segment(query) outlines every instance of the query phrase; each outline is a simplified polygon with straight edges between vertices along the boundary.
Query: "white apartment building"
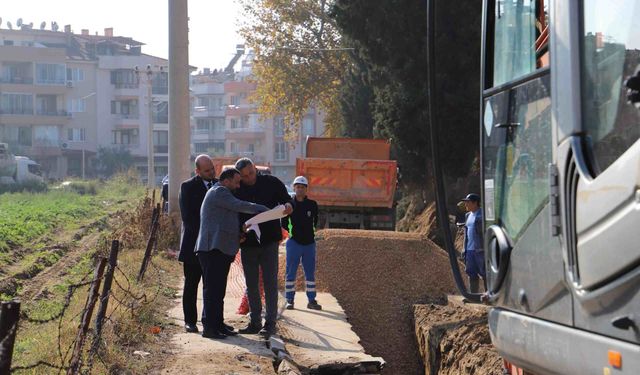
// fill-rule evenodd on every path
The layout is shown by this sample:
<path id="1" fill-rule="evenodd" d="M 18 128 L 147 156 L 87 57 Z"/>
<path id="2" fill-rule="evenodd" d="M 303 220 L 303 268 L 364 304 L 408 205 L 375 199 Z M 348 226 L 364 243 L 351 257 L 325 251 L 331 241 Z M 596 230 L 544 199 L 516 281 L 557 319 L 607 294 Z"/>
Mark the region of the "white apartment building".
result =
<path id="1" fill-rule="evenodd" d="M 194 154 L 207 153 L 212 156 L 241 157 L 250 157 L 257 165 L 269 165 L 273 174 L 289 185 L 295 176 L 296 159 L 304 154 L 306 136 L 323 136 L 325 129 L 322 113 L 315 108 L 310 108 L 300 125 L 300 130 L 294 140 L 286 140 L 283 116 L 263 118 L 258 114 L 256 104 L 252 103 L 250 98 L 257 85 L 250 80 L 253 55 L 249 53 L 241 59 L 237 58 L 245 51 L 238 46 L 238 52 L 227 68 L 219 72 L 206 69 L 199 74 L 192 76 L 193 108 L 192 141 Z M 238 61 L 241 65 L 240 71 L 233 73 L 233 66 Z"/>
<path id="2" fill-rule="evenodd" d="M 45 177 L 60 178 L 71 175 L 91 177 L 96 176 L 96 156 L 99 148 L 129 151 L 141 176 L 147 176 L 148 138 L 154 138 L 154 155 L 156 176 L 160 178 L 167 173 L 168 131 L 168 103 L 167 60 L 143 54 L 141 50 L 143 43 L 127 37 L 114 36 L 113 29 L 107 27 L 102 35 L 83 30 L 78 35 L 68 26 L 59 32 L 57 25 L 51 25 L 52 30 L 46 30 L 44 25 L 38 30 L 23 26 L 20 30 L 0 29 L 0 142 L 8 143 L 11 153 L 28 156 L 40 163 Z M 147 75 L 147 66 L 151 67 L 151 74 Z"/>

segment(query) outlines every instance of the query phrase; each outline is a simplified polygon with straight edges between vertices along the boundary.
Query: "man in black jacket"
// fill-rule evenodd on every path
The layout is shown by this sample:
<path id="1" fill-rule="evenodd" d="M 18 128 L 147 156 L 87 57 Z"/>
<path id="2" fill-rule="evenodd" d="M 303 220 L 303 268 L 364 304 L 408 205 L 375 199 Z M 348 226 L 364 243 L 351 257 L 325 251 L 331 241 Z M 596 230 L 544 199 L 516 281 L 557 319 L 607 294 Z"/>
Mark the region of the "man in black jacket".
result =
<path id="1" fill-rule="evenodd" d="M 180 251 L 178 260 L 183 263 L 183 269 L 185 278 L 182 298 L 185 326 L 187 332 L 197 333 L 198 329 L 196 325 L 197 319 L 197 292 L 202 274 L 201 267 L 195 253 L 195 248 L 200 226 L 200 212 L 203 200 L 209 188 L 218 181 L 215 177 L 215 169 L 209 156 L 203 154 L 196 157 L 195 162 L 195 176 L 183 182 L 180 189 L 179 200 L 182 221 Z"/>
<path id="2" fill-rule="evenodd" d="M 261 234 L 259 242 L 253 230 L 248 232 L 245 240 L 241 245 L 241 256 L 244 270 L 251 313 L 251 323 L 244 329 L 240 330 L 240 333 L 258 333 L 267 337 L 274 333 L 276 328 L 278 288 L 277 284 L 278 268 L 278 245 L 282 238 L 282 232 L 279 219 L 259 224 Z M 237 198 L 246 201 L 264 205 L 271 209 L 281 204 L 285 205 L 284 215 L 289 215 L 293 210 L 290 197 L 285 186 L 278 178 L 268 175 L 258 175 L 255 166 L 249 158 L 240 158 L 235 165 L 236 169 L 240 171 L 241 179 L 241 186 L 233 193 Z M 261 317 L 262 305 L 259 290 L 259 268 L 262 268 L 264 285 L 266 306 L 265 323 L 263 328 Z M 240 214 L 240 223 L 244 223 L 252 215 Z"/>

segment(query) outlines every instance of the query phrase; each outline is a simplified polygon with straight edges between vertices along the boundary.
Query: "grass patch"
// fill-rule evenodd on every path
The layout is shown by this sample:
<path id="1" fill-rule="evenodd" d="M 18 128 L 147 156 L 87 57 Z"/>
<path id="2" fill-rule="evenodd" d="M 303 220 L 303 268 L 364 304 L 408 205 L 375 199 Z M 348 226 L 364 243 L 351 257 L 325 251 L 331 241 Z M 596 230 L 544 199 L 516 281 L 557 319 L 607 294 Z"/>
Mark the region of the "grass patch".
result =
<path id="1" fill-rule="evenodd" d="M 36 239 L 62 229 L 77 228 L 81 225 L 96 219 L 102 215 L 133 206 L 129 202 L 138 200 L 144 196 L 145 188 L 127 175 L 121 175 L 105 182 L 93 181 L 75 181 L 62 188 L 50 190 L 46 192 L 36 193 L 23 192 L 17 193 L 9 193 L 0 195 L 0 253 L 5 253 L 14 248 L 25 245 Z"/>
<path id="2" fill-rule="evenodd" d="M 121 249 L 118 259 L 118 267 L 112 289 L 116 297 L 109 300 L 108 318 L 104 325 L 100 350 L 100 359 L 94 358 L 92 374 L 148 374 L 162 362 L 162 351 L 166 350 L 171 331 L 171 323 L 164 313 L 173 302 L 175 291 L 172 287 L 181 275 L 174 259 L 168 259 L 162 255 L 168 245 L 175 246 L 178 237 L 176 230 L 171 229 L 168 217 L 163 217 L 161 221 L 162 239 L 159 243 L 159 253 L 154 256 L 153 263 L 148 267 L 145 280 L 138 284 L 136 278 L 144 252 L 151 208 L 150 199 L 120 202 L 132 209 L 116 211 L 118 227 L 108 230 L 97 228 L 103 231 L 95 240 L 96 244 L 58 280 L 51 280 L 37 300 L 23 302 L 22 309 L 30 318 L 47 319 L 62 311 L 69 286 L 91 279 L 97 256 L 107 256 L 112 239 L 120 239 Z M 13 355 L 13 366 L 23 366 L 42 361 L 56 365 L 67 365 L 72 353 L 65 354 L 76 336 L 81 314 L 86 301 L 89 285 L 77 289 L 63 317 L 60 334 L 58 330 L 59 319 L 45 324 L 30 323 L 26 320 L 21 320 Z M 20 374 L 56 373 L 55 369 L 39 366 L 32 370 L 20 371 Z M 89 334 L 84 347 L 85 365 L 88 350 L 94 338 Z M 150 357 L 143 359 L 132 353 L 137 350 L 153 353 Z M 96 306 L 90 328 L 95 326 Z M 160 327 L 160 333 L 152 331 L 152 327 Z M 58 342 L 64 358 L 60 357 Z"/>

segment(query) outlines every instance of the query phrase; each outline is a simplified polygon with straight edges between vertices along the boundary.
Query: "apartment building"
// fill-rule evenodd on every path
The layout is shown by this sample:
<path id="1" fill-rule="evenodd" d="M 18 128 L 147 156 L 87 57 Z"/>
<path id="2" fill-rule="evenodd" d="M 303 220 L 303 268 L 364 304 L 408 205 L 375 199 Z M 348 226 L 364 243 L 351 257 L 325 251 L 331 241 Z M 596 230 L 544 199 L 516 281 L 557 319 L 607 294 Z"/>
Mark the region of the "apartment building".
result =
<path id="1" fill-rule="evenodd" d="M 130 152 L 134 165 L 143 177 L 147 174 L 148 140 L 152 136 L 156 176 L 162 177 L 167 172 L 168 132 L 168 103 L 167 60 L 141 53 L 143 43 L 127 37 L 114 36 L 113 29 L 108 28 L 101 34 L 90 35 L 87 29 L 76 35 L 68 25 L 60 32 L 56 24 L 51 25 L 52 30 L 46 30 L 44 22 L 40 30 L 22 26 L 20 30 L 0 29 L 0 142 L 8 143 L 12 154 L 28 156 L 40 163 L 45 177 L 60 178 L 70 175 L 92 177 L 98 175 L 96 158 L 99 148 Z"/>
<path id="2" fill-rule="evenodd" d="M 192 77 L 193 109 L 192 141 L 194 154 L 207 153 L 213 156 L 242 157 L 250 157 L 256 164 L 269 165 L 273 174 L 288 184 L 295 178 L 295 167 L 296 159 L 304 154 L 306 136 L 322 136 L 325 130 L 322 113 L 315 108 L 310 108 L 304 118 L 294 139 L 285 136 L 285 124 L 282 116 L 264 118 L 258 113 L 256 104 L 252 102 L 251 95 L 256 91 L 256 84 L 251 81 L 251 71 L 253 56 L 250 52 L 241 59 L 237 58 L 244 53 L 244 47 L 238 46 L 237 53 L 225 70 L 211 72 L 208 68 Z M 232 74 L 236 62 L 241 64 L 240 69 Z"/>

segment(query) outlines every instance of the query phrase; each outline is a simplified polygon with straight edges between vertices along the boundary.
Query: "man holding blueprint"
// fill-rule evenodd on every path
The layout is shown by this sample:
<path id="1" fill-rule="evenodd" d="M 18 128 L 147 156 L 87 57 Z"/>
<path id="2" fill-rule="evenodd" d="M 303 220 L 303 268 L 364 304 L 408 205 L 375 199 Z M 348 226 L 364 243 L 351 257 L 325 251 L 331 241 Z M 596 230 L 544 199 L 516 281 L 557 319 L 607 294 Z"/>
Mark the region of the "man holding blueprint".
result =
<path id="1" fill-rule="evenodd" d="M 259 333 L 267 338 L 275 332 L 276 326 L 278 300 L 278 245 L 282 238 L 280 218 L 289 215 L 293 210 L 291 199 L 284 184 L 276 177 L 268 175 L 258 175 L 255 166 L 249 158 L 241 158 L 236 163 L 235 167 L 240 171 L 241 185 L 233 194 L 239 199 L 263 205 L 271 209 L 283 205 L 276 210 L 268 211 L 260 218 L 255 218 L 250 222 L 251 215 L 240 214 L 240 222 L 248 224 L 253 229 L 247 232 L 246 239 L 241 245 L 241 257 L 247 285 L 251 320 L 248 326 L 239 332 L 250 334 Z M 261 323 L 262 304 L 259 289 L 259 271 L 262 267 L 265 296 L 265 324 Z"/>

